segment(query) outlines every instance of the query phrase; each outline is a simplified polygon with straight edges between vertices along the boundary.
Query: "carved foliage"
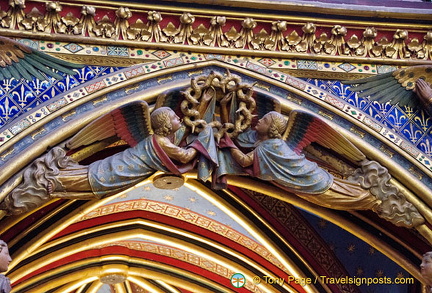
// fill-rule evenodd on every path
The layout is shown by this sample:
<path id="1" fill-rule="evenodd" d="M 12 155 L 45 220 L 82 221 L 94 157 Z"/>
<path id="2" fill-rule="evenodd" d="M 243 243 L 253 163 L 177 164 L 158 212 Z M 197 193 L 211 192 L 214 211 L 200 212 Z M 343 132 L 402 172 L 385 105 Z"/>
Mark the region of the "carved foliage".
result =
<path id="1" fill-rule="evenodd" d="M 341 25 L 334 25 L 330 30 L 312 23 L 298 24 L 294 25 L 284 20 L 273 21 L 270 27 L 266 27 L 267 23 L 264 19 L 260 21 L 247 17 L 242 20 L 236 19 L 229 19 L 225 16 L 218 15 L 211 17 L 200 17 L 199 22 L 192 13 L 175 14 L 169 13 L 170 21 L 161 25 L 163 18 L 162 13 L 157 11 L 135 12 L 138 16 L 132 24 L 128 21 L 134 15 L 129 8 L 121 7 L 112 12 L 96 18 L 96 8 L 88 5 L 83 6 L 79 16 L 70 12 L 61 16 L 63 8 L 58 2 L 47 2 L 45 12 L 40 12 L 35 6 L 28 14 L 24 12 L 25 0 L 11 0 L 7 11 L 0 10 L 0 27 L 8 29 L 71 35 L 150 42 L 225 48 L 233 48 L 247 50 L 292 52 L 300 54 L 311 54 L 335 56 L 386 58 L 390 59 L 407 58 L 427 60 L 432 59 L 432 31 L 425 32 L 424 37 L 409 38 L 409 32 L 405 29 L 398 29 L 394 32 L 392 41 L 385 37 L 378 37 L 378 30 L 372 26 L 364 28 L 363 35 L 359 36 L 349 32 L 347 28 Z"/>

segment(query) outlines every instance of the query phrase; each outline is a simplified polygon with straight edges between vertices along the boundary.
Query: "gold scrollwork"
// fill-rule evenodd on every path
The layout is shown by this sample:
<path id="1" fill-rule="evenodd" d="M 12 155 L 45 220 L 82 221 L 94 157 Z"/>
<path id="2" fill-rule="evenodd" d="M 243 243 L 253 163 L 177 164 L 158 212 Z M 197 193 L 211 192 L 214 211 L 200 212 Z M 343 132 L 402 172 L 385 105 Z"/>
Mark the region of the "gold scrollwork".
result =
<path id="1" fill-rule="evenodd" d="M 385 154 L 391 158 L 394 156 L 394 152 L 393 152 L 385 146 L 383 145 L 381 145 L 379 149 Z"/>
<path id="2" fill-rule="evenodd" d="M 65 121 L 70 117 L 75 115 L 76 113 L 76 111 L 71 111 L 61 116 L 61 118 L 64 122 Z"/>
<path id="3" fill-rule="evenodd" d="M 355 127 L 351 127 L 350 130 L 353 133 L 357 135 L 362 138 L 364 138 L 366 135 L 366 133 L 362 131 Z"/>
<path id="4" fill-rule="evenodd" d="M 0 155 L 0 158 L 4 161 L 7 156 L 11 155 L 14 151 L 14 149 L 12 148 L 8 150 Z"/>
<path id="5" fill-rule="evenodd" d="M 42 128 L 32 134 L 31 136 L 34 141 L 35 137 L 47 131 L 45 130 L 47 129 Z"/>

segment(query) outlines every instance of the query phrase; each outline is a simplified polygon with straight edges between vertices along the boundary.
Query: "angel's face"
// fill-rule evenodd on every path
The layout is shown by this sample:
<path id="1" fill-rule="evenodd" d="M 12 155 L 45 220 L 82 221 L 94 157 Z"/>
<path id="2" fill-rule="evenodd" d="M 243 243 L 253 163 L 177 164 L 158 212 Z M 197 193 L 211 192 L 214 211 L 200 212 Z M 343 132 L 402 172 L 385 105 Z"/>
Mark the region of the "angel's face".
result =
<path id="1" fill-rule="evenodd" d="M 424 255 L 423 256 L 422 262 L 420 266 L 421 270 L 421 274 L 427 279 L 431 282 L 432 282 L 432 256 L 430 252 L 429 252 Z"/>
<path id="2" fill-rule="evenodd" d="M 176 115 L 174 111 L 171 111 L 170 116 L 171 123 L 172 127 L 172 132 L 176 132 L 181 126 L 181 122 L 180 118 Z"/>
<path id="3" fill-rule="evenodd" d="M 10 263 L 12 260 L 9 254 L 9 251 L 7 246 L 2 240 L 0 243 L 1 244 L 0 251 L 0 272 L 4 272 L 8 270 L 8 267 Z"/>
<path id="4" fill-rule="evenodd" d="M 271 116 L 268 114 L 267 114 L 262 117 L 262 118 L 258 120 L 258 122 L 255 127 L 255 130 L 260 134 L 267 134 L 269 131 L 270 126 L 272 122 Z"/>

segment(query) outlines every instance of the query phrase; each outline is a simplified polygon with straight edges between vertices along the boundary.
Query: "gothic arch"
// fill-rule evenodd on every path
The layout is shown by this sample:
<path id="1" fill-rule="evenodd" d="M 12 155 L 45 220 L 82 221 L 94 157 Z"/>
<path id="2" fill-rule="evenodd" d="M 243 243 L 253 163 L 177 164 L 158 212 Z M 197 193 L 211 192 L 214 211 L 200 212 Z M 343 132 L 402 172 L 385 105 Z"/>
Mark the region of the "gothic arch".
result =
<path id="1" fill-rule="evenodd" d="M 257 251 L 252 257 L 250 251 L 239 246 L 240 254 L 232 256 L 227 250 L 238 243 L 231 242 L 228 236 L 213 235 L 215 243 L 197 239 L 199 233 L 207 233 L 205 229 L 185 227 L 185 221 L 171 222 L 166 214 L 157 219 L 150 230 L 137 224 L 135 218 L 156 217 L 154 212 L 147 210 L 142 216 L 118 212 L 119 222 L 100 216 L 98 224 L 82 232 L 91 219 L 82 219 L 85 214 L 109 202 L 110 198 L 99 202 L 68 201 L 62 200 L 52 202 L 40 209 L 21 216 L 3 218 L 1 234 L 10 236 L 10 244 L 15 247 L 14 260 L 10 274 L 12 281 L 18 284 L 17 290 L 46 290 L 45 283 L 50 278 L 33 279 L 29 270 L 44 272 L 62 263 L 68 263 L 67 267 L 55 273 L 61 275 L 71 275 L 67 285 L 55 280 L 56 293 L 69 286 L 68 292 L 94 292 L 86 291 L 101 285 L 99 277 L 109 274 L 103 270 L 105 265 L 133 267 L 134 260 L 143 268 L 147 265 L 143 261 L 130 259 L 137 249 L 124 244 L 126 253 L 114 256 L 114 261 L 106 263 L 104 259 L 106 248 L 110 242 L 137 238 L 147 240 L 148 235 L 153 235 L 152 241 L 165 241 L 170 250 L 176 241 L 184 242 L 190 253 L 212 260 L 211 256 L 227 254 L 226 259 L 217 259 L 216 266 L 233 259 L 233 264 L 225 266 L 224 271 L 235 272 L 235 262 L 251 269 L 246 273 L 247 278 L 260 274 L 285 274 L 304 279 L 329 272 L 321 263 L 314 263 L 312 253 L 302 251 L 302 246 L 293 246 L 280 235 L 288 235 L 284 228 L 271 224 L 270 218 L 266 218 L 264 208 L 260 214 L 250 208 L 255 205 L 246 198 L 270 196 L 318 215 L 366 241 L 402 267 L 418 280 L 422 279 L 418 269 L 419 258 L 431 239 L 429 225 L 431 223 L 429 177 L 414 178 L 405 166 L 414 166 L 419 173 L 428 174 L 430 169 L 400 145 L 405 139 L 396 135 L 390 139 L 383 128 L 377 131 L 378 124 L 373 121 L 360 121 L 361 111 L 343 103 L 328 93 L 303 81 L 281 73 L 264 71 L 244 65 L 239 66 L 216 60 L 211 60 L 146 72 L 143 65 L 134 66 L 91 81 L 53 98 L 26 114 L 29 124 L 3 142 L 0 151 L 3 155 L 1 179 L 3 197 L 15 183 L 17 171 L 45 152 L 47 148 L 61 143 L 93 119 L 129 101 L 144 100 L 153 105 L 158 94 L 176 91 L 189 85 L 191 77 L 208 74 L 214 71 L 239 75 L 244 82 L 252 83 L 258 81 L 255 88 L 260 98 L 265 99 L 270 96 L 281 101 L 283 114 L 293 109 L 301 109 L 318 113 L 369 157 L 387 167 L 393 177 L 392 181 L 417 208 L 427 223 L 410 229 L 397 227 L 368 212 L 342 212 L 319 207 L 293 195 L 249 178 L 229 178 L 230 190 L 219 194 L 212 192 L 208 185 L 197 182 L 195 174 L 185 174 L 188 188 L 205 194 L 239 222 L 272 256 L 263 260 Z M 271 286 L 264 284 L 257 286 L 264 292 L 287 292 L 292 289 L 298 292 L 337 292 L 343 288 L 322 281 L 302 287 L 298 284 Z M 226 293 L 231 289 L 228 281 L 216 273 L 206 271 L 205 276 L 218 279 L 221 285 L 188 274 L 181 278 L 191 288 L 199 287 Z M 88 274 L 97 271 L 96 277 L 90 278 L 83 284 L 79 283 L 72 270 L 84 250 L 93 257 L 87 261 L 89 266 L 94 266 Z M 28 235 L 16 235 L 13 231 L 20 223 L 23 217 L 42 217 L 47 228 L 38 231 L 37 227 L 28 226 Z M 137 229 L 141 232 L 114 239 L 116 234 L 127 233 L 115 230 L 121 219 L 128 230 Z M 124 269 L 119 278 L 131 279 L 120 286 L 149 282 L 147 280 L 136 280 L 135 270 L 131 269 L 128 277 L 123 276 Z M 179 285 L 180 280 L 173 277 L 166 280 L 170 284 Z M 164 230 L 180 229 L 169 236 L 164 235 Z M 102 236 L 91 237 L 92 233 L 96 235 L 112 235 L 113 239 Z M 250 283 L 247 289 L 253 292 L 255 284 Z M 38 240 L 33 242 L 27 242 L 29 235 Z M 37 113 L 43 113 L 43 119 L 35 119 Z M 151 183 L 151 179 L 142 183 L 143 188 Z M 216 242 L 223 242 L 225 247 L 216 247 Z M 392 159 L 383 153 L 393 151 Z M 161 286 L 150 282 L 149 288 Z M 169 272 L 171 268 L 165 268 L 158 272 Z M 46 263 L 40 264 L 40 258 L 47 259 Z M 147 258 L 152 253 L 142 252 Z M 343 275 L 343 271 L 339 267 L 338 274 Z M 353 115 L 346 108 L 356 111 Z M 418 239 L 414 246 L 413 239 Z M 121 259 L 126 255 L 128 260 Z"/>

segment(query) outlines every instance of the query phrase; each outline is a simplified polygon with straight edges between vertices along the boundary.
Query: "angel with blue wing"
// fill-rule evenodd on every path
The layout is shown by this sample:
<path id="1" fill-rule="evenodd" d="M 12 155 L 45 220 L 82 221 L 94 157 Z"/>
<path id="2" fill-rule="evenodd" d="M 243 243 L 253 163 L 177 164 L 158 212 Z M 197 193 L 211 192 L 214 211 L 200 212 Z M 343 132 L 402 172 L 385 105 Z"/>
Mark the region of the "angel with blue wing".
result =
<path id="1" fill-rule="evenodd" d="M 13 78 L 18 79 L 24 78 L 30 82 L 34 77 L 40 80 L 47 80 L 47 75 L 59 80 L 64 79 L 61 75 L 55 71 L 63 72 L 69 75 L 74 75 L 75 73 L 72 69 L 84 67 L 83 65 L 65 61 L 34 49 L 11 39 L 0 36 L 0 80 Z"/>
<path id="2" fill-rule="evenodd" d="M 346 155 L 357 161 L 365 159 L 364 155 L 346 139 L 318 117 L 309 113 L 300 111 L 291 111 L 288 121 L 278 111 L 271 111 L 262 117 L 256 125 L 255 130 L 249 130 L 239 135 L 236 140 L 237 146 L 225 136 L 221 143 L 222 148 L 229 147 L 234 160 L 242 166 L 252 176 L 271 183 L 316 204 L 334 209 L 349 210 L 378 210 L 381 202 L 366 189 L 362 188 L 358 183 L 340 179 L 335 177 L 312 161 L 306 158 L 301 150 L 313 141 L 319 141 L 321 145 L 329 147 L 341 154 Z M 253 149 L 249 153 L 244 153 L 241 149 Z"/>
<path id="3" fill-rule="evenodd" d="M 145 101 L 130 103 L 118 108 L 94 121 L 80 131 L 65 144 L 65 148 L 56 147 L 49 151 L 45 156 L 34 161 L 23 173 L 23 182 L 8 195 L 2 203 L 0 208 L 11 214 L 18 214 L 41 205 L 53 198 L 66 198 L 89 199 L 101 198 L 127 189 L 137 184 L 158 171 L 175 175 L 179 175 L 192 169 L 200 147 L 196 143 L 186 147 L 177 146 L 182 136 L 177 134 L 182 131 L 180 118 L 170 107 L 162 107 L 154 109 L 151 113 Z M 130 146 L 124 150 L 86 165 L 80 164 L 73 159 L 75 150 L 79 153 L 81 147 L 90 145 L 107 140 L 111 142 L 113 137 L 124 141 Z M 198 135 L 197 140 L 208 141 L 205 137 L 209 132 L 203 131 Z"/>
<path id="4" fill-rule="evenodd" d="M 393 71 L 361 79 L 347 81 L 343 81 L 344 84 L 351 85 L 350 90 L 357 93 L 358 97 L 367 97 L 374 101 L 383 102 L 393 104 L 399 104 L 403 106 L 414 107 L 418 107 L 425 111 L 428 115 L 432 117 L 432 91 L 431 87 L 432 79 L 432 65 L 416 65 L 398 69 Z"/>

